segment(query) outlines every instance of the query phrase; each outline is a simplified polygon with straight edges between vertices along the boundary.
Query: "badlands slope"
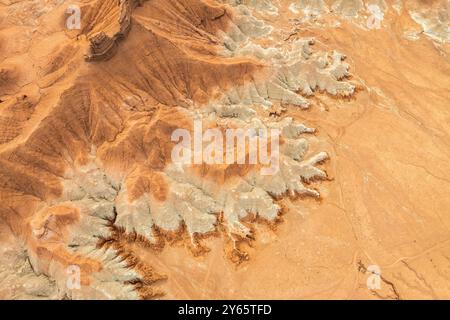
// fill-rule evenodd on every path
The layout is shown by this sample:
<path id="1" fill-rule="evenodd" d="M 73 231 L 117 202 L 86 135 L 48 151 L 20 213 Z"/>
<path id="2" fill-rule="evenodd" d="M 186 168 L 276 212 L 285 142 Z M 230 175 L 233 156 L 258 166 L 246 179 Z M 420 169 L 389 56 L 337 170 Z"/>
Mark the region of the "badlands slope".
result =
<path id="1" fill-rule="evenodd" d="M 249 0 L 237 1 L 193 0 L 72 0 L 0 1 L 0 299 L 105 299 L 194 298 L 435 299 L 450 298 L 450 32 L 449 28 L 450 6 L 449 1 L 353 0 Z M 260 128 L 281 130 L 280 169 L 274 176 L 262 176 L 258 165 L 245 164 L 180 166 L 171 161 L 171 133 L 179 127 L 193 131 L 194 120 L 201 120 L 205 128 Z M 70 4 L 81 8 L 81 29 L 68 30 L 66 23 L 72 14 L 65 12 Z M 378 288 L 366 286 L 373 272 L 380 274 Z M 80 276 L 80 286 L 68 286 L 74 269 Z"/>

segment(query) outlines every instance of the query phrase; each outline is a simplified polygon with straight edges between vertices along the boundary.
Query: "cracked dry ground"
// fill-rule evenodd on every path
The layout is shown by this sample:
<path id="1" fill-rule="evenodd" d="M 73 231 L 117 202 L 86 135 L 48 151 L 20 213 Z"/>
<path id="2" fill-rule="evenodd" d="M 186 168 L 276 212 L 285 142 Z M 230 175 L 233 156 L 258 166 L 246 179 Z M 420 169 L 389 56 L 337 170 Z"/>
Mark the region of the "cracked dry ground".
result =
<path id="1" fill-rule="evenodd" d="M 0 299 L 137 299 L 141 298 L 272 299 L 450 299 L 450 100 L 449 19 L 449 1 L 353 0 L 251 0 L 245 1 L 181 0 L 107 0 L 77 1 L 49 0 L 0 1 Z M 170 161 L 172 131 L 180 127 L 192 130 L 193 119 L 201 119 L 207 128 L 281 128 L 281 172 L 268 179 L 258 176 L 259 168 L 247 165 L 176 167 Z M 81 30 L 66 30 L 68 4 L 81 7 Z M 383 14 L 380 28 L 369 29 L 366 22 L 371 16 L 368 5 L 377 5 Z M 81 268 L 81 289 L 67 288 L 69 266 Z M 381 289 L 368 290 L 367 281 L 375 264 L 381 272 Z"/>

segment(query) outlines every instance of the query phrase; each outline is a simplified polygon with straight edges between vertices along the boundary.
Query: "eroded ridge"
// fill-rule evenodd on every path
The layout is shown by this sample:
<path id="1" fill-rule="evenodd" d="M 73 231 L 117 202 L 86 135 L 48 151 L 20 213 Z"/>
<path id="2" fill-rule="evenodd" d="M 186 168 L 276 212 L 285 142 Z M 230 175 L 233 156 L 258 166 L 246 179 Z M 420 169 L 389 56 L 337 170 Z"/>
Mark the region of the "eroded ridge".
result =
<path id="1" fill-rule="evenodd" d="M 102 18 L 106 20 L 106 21 L 101 21 L 102 24 L 108 24 L 105 22 L 113 20 L 113 25 L 108 25 L 104 28 L 108 31 L 102 30 L 95 34 L 89 37 L 89 52 L 85 57 L 85 61 L 93 61 L 108 60 L 115 54 L 119 41 L 123 40 L 128 34 L 131 28 L 131 18 L 133 9 L 142 4 L 143 0 L 121 0 L 117 1 L 110 1 L 113 6 L 115 2 L 118 8 L 109 8 L 108 14 Z M 96 7 L 92 10 L 101 12 L 101 8 Z M 105 6 L 107 2 L 101 3 L 100 1 L 101 6 Z"/>
<path id="2" fill-rule="evenodd" d="M 305 108 L 309 107 L 309 102 L 304 97 L 313 96 L 316 91 L 325 92 L 335 96 L 346 97 L 353 95 L 356 87 L 354 83 L 347 81 L 342 81 L 349 76 L 349 65 L 344 61 L 346 56 L 336 51 L 330 52 L 319 51 L 315 52 L 312 48 L 315 42 L 313 38 L 299 39 L 291 42 L 287 45 L 273 42 L 265 45 L 258 44 L 257 41 L 270 35 L 274 28 L 253 17 L 250 10 L 246 6 L 239 5 L 235 8 L 239 14 L 239 26 L 233 26 L 227 34 L 219 32 L 224 42 L 225 49 L 222 54 L 231 57 L 256 57 L 259 61 L 264 61 L 271 76 L 261 81 L 256 81 L 241 88 L 239 92 L 232 90 L 227 94 L 228 103 L 241 103 L 245 104 L 260 103 L 270 106 L 272 101 L 295 105 Z"/>
<path id="3" fill-rule="evenodd" d="M 152 250 L 160 250 L 169 237 L 184 234 L 194 252 L 204 252 L 199 239 L 208 234 L 221 232 L 232 245 L 232 258 L 238 262 L 247 257 L 236 245 L 241 239 L 253 239 L 252 225 L 242 221 L 251 214 L 269 223 L 276 222 L 281 210 L 278 199 L 288 196 L 320 197 L 318 190 L 307 184 L 328 178 L 320 164 L 328 159 L 326 151 L 308 155 L 308 137 L 316 131 L 288 117 L 272 117 L 274 104 L 308 107 L 308 97 L 323 91 L 335 96 L 351 96 L 356 86 L 345 79 L 350 75 L 343 54 L 312 51 L 313 39 L 304 39 L 293 42 L 289 47 L 265 47 L 254 43 L 255 39 L 270 35 L 272 28 L 256 18 L 244 7 L 235 8 L 210 1 L 153 0 L 135 8 L 136 1 L 110 1 L 93 3 L 84 32 L 94 45 L 91 59 L 100 63 L 85 63 L 80 54 L 68 58 L 67 51 L 78 53 L 83 44 L 76 39 L 66 40 L 35 75 L 32 83 L 42 85 L 29 97 L 23 97 L 29 104 L 29 115 L 10 133 L 2 126 L 8 137 L 1 139 L 0 160 L 0 221 L 11 230 L 10 239 L 24 243 L 7 254 L 28 258 L 16 261 L 7 260 L 2 274 L 15 274 L 25 284 L 30 276 L 39 283 L 39 290 L 27 290 L 21 287 L 9 295 L 16 297 L 31 295 L 64 298 L 151 298 L 163 293 L 158 287 L 165 279 L 164 270 L 155 270 L 143 260 L 136 248 L 140 246 Z M 279 171 L 270 177 L 262 176 L 258 165 L 205 165 L 179 166 L 171 161 L 172 132 L 180 127 L 191 131 L 195 120 L 201 120 L 208 128 L 275 129 L 281 130 Z M 79 270 L 80 289 L 67 286 L 68 273 Z M 24 274 L 17 274 L 10 268 L 24 262 Z M 118 51 L 116 41 L 128 35 Z"/>
<path id="4" fill-rule="evenodd" d="M 260 176 L 260 166 L 240 165 L 218 165 L 180 166 L 176 164 L 169 164 L 163 171 L 155 172 L 144 166 L 139 166 L 126 178 L 125 183 L 118 196 L 117 215 L 116 224 L 129 232 L 137 232 L 150 240 L 154 239 L 152 225 L 175 233 L 183 223 L 192 238 L 196 234 L 202 234 L 215 231 L 218 220 L 218 214 L 223 214 L 222 222 L 230 236 L 234 235 L 245 238 L 251 236 L 250 230 L 239 221 L 252 213 L 268 221 L 275 221 L 280 212 L 280 208 L 273 199 L 289 195 L 295 196 L 300 195 L 319 197 L 319 193 L 315 190 L 307 188 L 303 183 L 326 178 L 326 173 L 314 166 L 329 158 L 325 151 L 307 158 L 308 143 L 305 138 L 299 138 L 307 134 L 312 134 L 315 130 L 295 122 L 291 117 L 276 121 L 266 118 L 258 117 L 252 108 L 233 105 L 225 105 L 211 109 L 200 116 L 186 115 L 194 119 L 202 119 L 206 127 L 213 124 L 219 128 L 231 127 L 245 129 L 249 128 L 262 129 L 278 128 L 282 133 L 281 137 L 283 143 L 280 149 L 280 169 L 276 174 L 269 176 Z"/>

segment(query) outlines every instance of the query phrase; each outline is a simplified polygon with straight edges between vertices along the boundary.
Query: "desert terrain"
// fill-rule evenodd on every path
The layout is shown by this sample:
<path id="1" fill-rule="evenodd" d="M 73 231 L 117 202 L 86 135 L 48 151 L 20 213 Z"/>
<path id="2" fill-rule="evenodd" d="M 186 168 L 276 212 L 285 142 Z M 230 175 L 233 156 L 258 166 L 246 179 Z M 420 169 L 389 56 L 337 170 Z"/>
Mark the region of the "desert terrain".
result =
<path id="1" fill-rule="evenodd" d="M 0 0 L 0 299 L 450 299 L 450 2 L 446 0 L 154 0 Z M 180 127 L 193 134 L 200 120 L 202 128 L 280 130 L 279 170 L 274 175 L 262 176 L 260 164 L 198 163 L 181 165 L 173 160 L 173 133 Z"/>

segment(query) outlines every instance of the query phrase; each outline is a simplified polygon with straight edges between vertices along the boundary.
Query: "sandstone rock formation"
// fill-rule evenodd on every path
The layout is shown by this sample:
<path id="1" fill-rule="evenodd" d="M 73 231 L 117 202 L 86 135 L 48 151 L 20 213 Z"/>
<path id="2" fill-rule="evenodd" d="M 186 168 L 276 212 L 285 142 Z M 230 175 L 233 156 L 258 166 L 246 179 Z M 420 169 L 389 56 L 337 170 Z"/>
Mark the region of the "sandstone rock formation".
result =
<path id="1" fill-rule="evenodd" d="M 118 8 L 107 8 L 112 11 L 113 11 L 102 17 L 105 21 L 96 22 L 96 24 L 89 27 L 93 28 L 88 32 L 91 33 L 99 25 L 106 25 L 106 29 L 110 32 L 113 30 L 111 35 L 106 34 L 105 31 L 100 31 L 89 38 L 90 46 L 90 50 L 85 59 L 89 61 L 109 60 L 113 54 L 114 55 L 118 45 L 118 42 L 124 39 L 128 34 L 131 28 L 131 17 L 133 9 L 137 6 L 141 4 L 141 0 L 119 0 L 117 4 Z M 100 6 L 96 6 L 90 10 L 95 13 L 102 12 L 103 7 L 108 1 L 103 3 L 99 1 Z M 117 13 L 118 17 L 114 17 L 114 11 L 118 11 Z M 110 25 L 112 21 L 112 26 Z"/>
<path id="2" fill-rule="evenodd" d="M 311 298 L 447 298 L 450 282 L 445 271 L 448 265 L 449 203 L 448 101 L 448 3 L 436 1 L 429 6 L 419 1 L 318 1 L 102 0 L 73 2 L 81 8 L 81 30 L 67 30 L 65 23 L 67 3 L 59 1 L 30 1 L 2 2 L 0 8 L 0 187 L 0 298 L 87 299 L 192 298 L 304 298 L 300 288 L 307 288 Z M 262 175 L 263 164 L 251 163 L 180 164 L 173 160 L 173 132 L 181 128 L 194 135 L 198 121 L 203 129 L 281 131 L 279 151 L 272 145 L 266 147 L 278 155 L 279 169 L 271 175 Z M 365 274 L 373 264 L 381 266 L 383 287 L 379 290 L 365 289 Z M 381 15 L 374 16 L 371 6 L 377 6 Z M 268 277 L 267 263 L 276 276 Z M 368 18 L 380 23 L 374 29 Z"/>

